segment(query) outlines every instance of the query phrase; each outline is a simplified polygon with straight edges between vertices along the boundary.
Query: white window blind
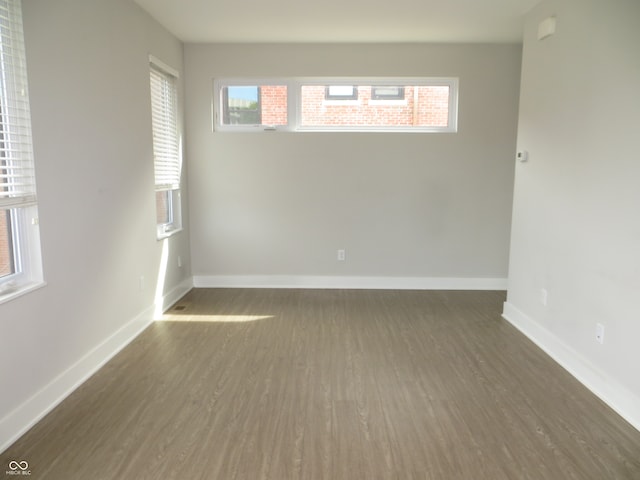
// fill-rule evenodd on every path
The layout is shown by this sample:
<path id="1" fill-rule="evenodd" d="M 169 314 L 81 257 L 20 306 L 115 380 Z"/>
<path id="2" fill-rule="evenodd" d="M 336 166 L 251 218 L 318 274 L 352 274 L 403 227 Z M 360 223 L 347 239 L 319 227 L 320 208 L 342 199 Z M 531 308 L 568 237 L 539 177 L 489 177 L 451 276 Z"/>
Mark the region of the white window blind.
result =
<path id="1" fill-rule="evenodd" d="M 0 0 L 0 209 L 14 208 L 36 204 L 36 192 L 27 78 L 20 0 Z"/>
<path id="2" fill-rule="evenodd" d="M 161 191 L 178 189 L 180 185 L 181 161 L 177 122 L 177 92 L 176 77 L 162 70 L 152 63 L 150 71 L 152 114 L 153 146 L 156 191 Z"/>

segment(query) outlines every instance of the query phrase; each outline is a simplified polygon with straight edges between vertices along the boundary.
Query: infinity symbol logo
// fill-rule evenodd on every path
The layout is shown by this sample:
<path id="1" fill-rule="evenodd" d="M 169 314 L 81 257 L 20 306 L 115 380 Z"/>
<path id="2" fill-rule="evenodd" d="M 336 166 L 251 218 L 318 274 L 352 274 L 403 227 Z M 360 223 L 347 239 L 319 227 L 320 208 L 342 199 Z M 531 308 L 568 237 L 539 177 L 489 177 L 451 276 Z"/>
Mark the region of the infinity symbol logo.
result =
<path id="1" fill-rule="evenodd" d="M 26 471 L 28 469 L 29 465 L 27 461 L 15 462 L 17 461 L 10 461 L 8 466 L 9 468 L 10 469 L 15 471 L 18 470 Z"/>

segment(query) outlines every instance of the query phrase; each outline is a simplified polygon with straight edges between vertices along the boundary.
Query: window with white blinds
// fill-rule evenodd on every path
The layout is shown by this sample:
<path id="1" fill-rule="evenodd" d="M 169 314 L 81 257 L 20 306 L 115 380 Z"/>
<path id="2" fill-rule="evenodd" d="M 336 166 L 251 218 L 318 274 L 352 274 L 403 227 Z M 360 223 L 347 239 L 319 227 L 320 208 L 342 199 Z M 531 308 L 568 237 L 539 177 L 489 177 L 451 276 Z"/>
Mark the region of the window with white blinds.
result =
<path id="1" fill-rule="evenodd" d="M 37 200 L 25 53 L 21 4 L 20 0 L 0 0 L 0 303 L 7 301 L 43 285 L 37 210 Z"/>
<path id="2" fill-rule="evenodd" d="M 155 175 L 157 237 L 162 238 L 181 230 L 180 195 L 181 163 L 181 150 L 178 123 L 178 109 L 177 72 L 153 57 L 150 57 L 150 81 L 152 120 L 154 167 Z"/>
<path id="3" fill-rule="evenodd" d="M 36 193 L 29 105 L 20 0 L 0 0 L 0 171 L 0 208 L 5 209 L 36 204 Z"/>
<path id="4" fill-rule="evenodd" d="M 176 77 L 152 63 L 150 71 L 152 111 L 153 145 L 156 190 L 170 190 L 179 188 L 180 182 L 181 167 L 177 120 L 177 92 Z"/>

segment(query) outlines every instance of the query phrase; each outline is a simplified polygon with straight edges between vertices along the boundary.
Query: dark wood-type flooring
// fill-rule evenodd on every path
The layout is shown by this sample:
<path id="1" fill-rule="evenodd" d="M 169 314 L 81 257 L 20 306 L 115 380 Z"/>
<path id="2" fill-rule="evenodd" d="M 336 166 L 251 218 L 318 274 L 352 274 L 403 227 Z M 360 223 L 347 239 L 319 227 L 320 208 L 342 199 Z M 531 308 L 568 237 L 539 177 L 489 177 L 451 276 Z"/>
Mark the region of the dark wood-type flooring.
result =
<path id="1" fill-rule="evenodd" d="M 640 479 L 640 434 L 500 317 L 505 294 L 501 292 L 195 289 L 142 334 L 1 456 L 0 476 L 11 460 L 28 461 L 32 479 L 62 480 L 79 479 L 347 480 L 519 480 L 587 480 Z"/>

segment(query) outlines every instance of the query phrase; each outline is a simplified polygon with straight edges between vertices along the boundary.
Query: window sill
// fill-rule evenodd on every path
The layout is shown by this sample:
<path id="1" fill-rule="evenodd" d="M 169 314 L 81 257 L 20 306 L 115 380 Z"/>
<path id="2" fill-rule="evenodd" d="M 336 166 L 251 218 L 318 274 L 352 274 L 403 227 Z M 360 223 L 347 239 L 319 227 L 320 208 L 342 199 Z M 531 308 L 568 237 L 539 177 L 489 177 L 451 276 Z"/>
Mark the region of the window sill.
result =
<path id="1" fill-rule="evenodd" d="M 427 127 L 379 126 L 304 126 L 294 127 L 282 126 L 275 128 L 242 127 L 220 128 L 219 126 L 215 133 L 247 134 L 276 133 L 386 133 L 420 133 L 427 134 L 450 133 L 458 133 L 457 127 Z"/>
<path id="2" fill-rule="evenodd" d="M 413 127 L 409 126 L 405 127 L 401 126 L 341 126 L 303 126 L 297 128 L 295 132 L 350 133 L 423 133 L 429 134 L 448 133 L 457 133 L 457 127 Z"/>
<path id="3" fill-rule="evenodd" d="M 7 284 L 3 286 L 0 286 L 0 304 L 6 303 L 14 299 L 31 292 L 46 286 L 46 282 L 40 281 L 14 286 L 10 286 Z"/>
<path id="4" fill-rule="evenodd" d="M 173 229 L 160 233 L 157 234 L 157 240 L 159 241 L 170 237 L 178 233 L 182 232 L 183 228 L 179 228 Z"/>

